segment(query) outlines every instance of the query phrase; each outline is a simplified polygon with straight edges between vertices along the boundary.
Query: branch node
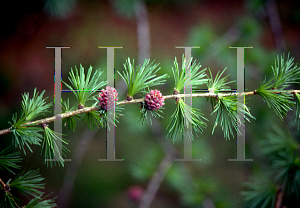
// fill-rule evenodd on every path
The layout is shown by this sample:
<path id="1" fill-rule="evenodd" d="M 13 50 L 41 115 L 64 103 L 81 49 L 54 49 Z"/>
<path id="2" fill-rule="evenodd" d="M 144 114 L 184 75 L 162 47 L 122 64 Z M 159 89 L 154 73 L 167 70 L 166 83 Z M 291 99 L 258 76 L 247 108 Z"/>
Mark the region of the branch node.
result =
<path id="1" fill-rule="evenodd" d="M 175 99 L 176 101 L 175 103 L 177 106 L 178 102 L 182 99 L 180 97 L 176 97 Z"/>
<path id="2" fill-rule="evenodd" d="M 46 123 L 41 123 L 41 126 L 44 131 L 48 126 Z"/>
<path id="3" fill-rule="evenodd" d="M 62 118 L 61 114 L 57 114 L 55 117 L 57 118 L 55 119 L 62 119 Z"/>
<path id="4" fill-rule="evenodd" d="M 128 95 L 128 94 L 127 92 L 127 96 L 126 100 L 129 101 L 133 100 L 133 97 Z"/>
<path id="5" fill-rule="evenodd" d="M 11 189 L 10 190 L 10 185 L 8 184 L 6 184 L 4 188 L 4 191 L 7 193 L 9 193 Z"/>
<path id="6" fill-rule="evenodd" d="M 78 104 L 78 109 L 83 109 L 84 107 L 84 105 L 82 104 Z"/>
<path id="7" fill-rule="evenodd" d="M 175 87 L 174 90 L 173 95 L 178 95 L 180 93 Z"/>

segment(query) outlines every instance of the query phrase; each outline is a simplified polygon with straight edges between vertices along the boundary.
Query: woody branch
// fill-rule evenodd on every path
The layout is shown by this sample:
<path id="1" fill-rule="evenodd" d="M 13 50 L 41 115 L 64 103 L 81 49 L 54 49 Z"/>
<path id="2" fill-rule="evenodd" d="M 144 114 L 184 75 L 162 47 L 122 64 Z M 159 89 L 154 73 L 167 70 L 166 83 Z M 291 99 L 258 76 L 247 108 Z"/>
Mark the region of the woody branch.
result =
<path id="1" fill-rule="evenodd" d="M 72 111 L 67 112 L 65 113 L 59 114 L 46 118 L 34 121 L 31 121 L 26 123 L 22 125 L 23 127 L 35 125 L 40 125 L 48 123 L 53 122 L 56 120 L 62 119 L 76 115 L 89 112 L 98 110 L 98 109 L 97 105 L 93 107 L 86 107 Z M 217 97 L 238 96 L 247 96 L 254 95 L 256 94 L 256 90 L 253 91 L 245 92 L 238 93 L 240 92 L 224 93 L 209 93 L 211 92 L 206 93 L 184 94 L 176 94 L 163 96 L 164 99 L 175 99 L 187 97 L 212 97 L 219 98 Z M 118 102 L 116 102 L 116 105 L 123 105 L 137 103 L 142 103 L 144 100 L 144 98 L 140 98 L 138 99 L 134 99 L 130 101 L 126 100 Z M 300 93 L 300 90 L 289 90 L 285 91 L 270 91 L 278 94 L 284 92 L 293 94 L 298 93 Z M 6 134 L 10 133 L 10 132 L 13 127 L 12 125 L 12 127 L 5 129 L 4 129 L 0 131 L 0 135 Z"/>

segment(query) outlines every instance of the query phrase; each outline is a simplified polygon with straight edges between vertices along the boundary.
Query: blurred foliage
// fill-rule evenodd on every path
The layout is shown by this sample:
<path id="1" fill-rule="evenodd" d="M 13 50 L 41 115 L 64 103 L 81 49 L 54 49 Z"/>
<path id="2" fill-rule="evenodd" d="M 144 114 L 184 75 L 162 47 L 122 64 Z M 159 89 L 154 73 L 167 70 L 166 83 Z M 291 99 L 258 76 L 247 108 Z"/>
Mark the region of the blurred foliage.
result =
<path id="1" fill-rule="evenodd" d="M 299 147 L 299 141 L 292 138 L 288 131 L 283 131 L 280 127 L 275 125 L 273 128 L 273 132 L 266 135 L 266 138 L 260 141 L 260 147 L 263 155 L 268 158 L 269 167 L 266 173 L 262 170 L 253 177 L 250 182 L 245 183 L 247 190 L 241 193 L 245 198 L 246 207 L 260 207 L 265 208 L 270 207 L 274 207 L 279 199 L 280 195 L 282 195 L 280 200 L 282 200 L 281 206 L 292 207 L 298 207 L 300 200 L 300 170 Z"/>
<path id="2" fill-rule="evenodd" d="M 117 12 L 124 16 L 128 18 L 133 18 L 133 17 L 135 14 L 135 2 L 140 0 L 112 0 L 114 4 L 114 6 Z M 170 4 L 174 5 L 174 4 L 178 5 L 182 5 L 191 3 L 194 1 L 195 3 L 195 0 L 142 0 L 146 3 L 151 6 L 152 5 L 158 5 L 169 6 Z"/>
<path id="3" fill-rule="evenodd" d="M 207 129 L 193 142 L 193 158 L 202 158 L 200 163 L 189 162 L 185 163 L 174 162 L 153 202 L 154 207 L 202 207 L 210 200 L 217 208 L 228 207 L 261 207 L 264 202 L 268 206 L 273 202 L 279 186 L 285 181 L 286 190 L 293 190 L 284 194 L 284 204 L 293 208 L 292 203 L 300 203 L 297 199 L 297 187 L 293 187 L 292 179 L 298 180 L 298 158 L 295 148 L 299 143 L 280 130 L 271 135 L 272 139 L 264 139 L 263 135 L 269 131 L 270 125 L 280 124 L 287 127 L 293 135 L 299 135 L 293 112 L 281 121 L 258 96 L 253 96 L 249 102 L 252 115 L 257 118 L 246 126 L 246 158 L 254 158 L 254 162 L 245 164 L 227 162 L 235 153 L 235 140 L 225 141 L 221 129 L 216 129 L 213 137 L 211 133 L 215 120 L 210 118 Z M 265 76 L 270 77 L 273 73 L 272 68 L 277 52 L 273 45 L 274 39 L 269 28 L 269 23 L 264 14 L 265 0 L 244 1 L 239 9 L 239 14 L 232 14 L 233 9 L 227 12 L 228 22 L 221 16 L 224 9 L 221 1 L 147 0 L 151 28 L 152 54 L 161 65 L 160 75 L 167 73 L 172 77 L 172 67 L 175 53 L 182 55 L 182 51 L 175 49 L 175 44 L 201 46 L 201 49 L 192 49 L 192 56 L 200 62 L 202 66 L 211 68 L 212 75 L 216 74 L 219 69 L 228 68 L 224 76 L 229 75 L 229 80 L 236 80 L 236 50 L 227 47 L 243 45 L 255 47 L 245 50 L 245 83 L 248 90 L 257 89 Z M 63 80 L 66 80 L 68 69 L 75 64 L 94 65 L 98 68 L 106 69 L 106 51 L 97 49 L 97 44 L 118 45 L 127 45 L 121 50 L 116 50 L 115 66 L 116 70 L 123 70 L 122 65 L 128 57 L 136 57 L 136 33 L 134 25 L 134 0 L 104 1 L 46 0 L 33 3 L 45 4 L 44 10 L 49 17 L 54 17 L 51 23 L 58 29 L 53 32 L 37 30 L 35 26 L 41 23 L 34 22 L 34 35 L 16 41 L 18 48 L 13 48 L 8 55 L 4 54 L 5 62 L 1 66 L 1 85 L 5 87 L 1 92 L 1 126 L 6 126 L 11 113 L 19 111 L 14 105 L 5 103 L 12 95 L 9 90 L 21 87 L 23 92 L 25 86 L 18 85 L 17 73 L 28 70 L 33 65 L 18 67 L 14 62 L 22 63 L 23 54 L 16 54 L 11 51 L 20 51 L 20 44 L 29 55 L 23 58 L 34 57 L 33 63 L 39 63 L 38 56 L 30 54 L 34 49 L 25 47 L 34 43 L 36 48 L 43 48 L 48 44 L 70 44 L 73 48 L 63 53 Z M 144 190 L 164 155 L 156 133 L 149 126 L 138 123 L 140 116 L 139 105 L 125 106 L 124 116 L 120 118 L 120 123 L 116 129 L 116 158 L 125 158 L 124 162 L 108 163 L 96 162 L 100 154 L 105 154 L 105 130 L 100 130 L 87 152 L 78 172 L 69 207 L 127 207 L 126 189 L 134 184 L 139 184 Z M 68 163 L 64 169 L 55 168 L 50 170 L 43 166 L 41 161 L 32 154 L 27 154 L 23 161 L 26 166 L 41 166 L 47 187 L 55 192 L 55 197 L 59 191 Z M 20 21 L 26 12 L 37 11 L 31 2 L 17 4 L 20 8 L 13 9 L 10 15 L 3 13 L 4 30 L 1 36 L 13 33 L 16 20 Z M 284 25 L 285 34 L 292 30 L 296 34 L 300 11 L 296 6 L 286 9 L 290 4 L 286 1 L 278 1 L 280 16 L 289 25 Z M 171 106 L 164 110 L 164 119 L 159 121 L 164 130 L 175 108 L 174 100 L 167 100 L 165 104 Z M 292 36 L 286 36 L 291 54 L 299 61 L 299 45 Z M 193 107 L 197 106 L 207 116 L 212 112 L 209 103 L 193 99 Z M 158 86 L 164 95 L 173 93 L 173 80 L 169 80 L 164 86 Z M 246 206 L 240 202 L 245 198 L 236 196 L 241 190 L 247 190 Z M 80 137 L 84 129 L 81 121 L 77 122 L 76 135 Z M 70 145 L 76 146 L 75 134 L 69 134 Z M 7 143 L 11 144 L 11 135 L 4 135 L 3 147 Z M 183 153 L 183 144 L 179 143 L 174 145 L 180 153 Z M 258 151 L 258 141 L 264 141 L 266 147 L 262 147 L 262 151 Z M 75 11 L 74 23 L 65 20 Z M 36 37 L 47 33 L 51 34 L 43 41 Z M 70 104 L 75 102 L 70 93 L 65 93 L 64 97 L 70 97 Z M 245 189 L 241 187 L 242 181 L 250 181 Z M 116 85 L 123 81 L 120 76 L 116 76 Z M 284 178 L 280 173 L 291 173 L 290 177 Z M 126 92 L 119 95 L 121 100 L 126 99 Z M 4 71 L 13 71 L 14 76 L 9 75 Z M 49 51 L 45 58 L 52 60 Z M 231 83 L 230 88 L 235 89 L 235 84 Z M 170 50 L 168 43 L 174 44 Z M 12 61 L 8 57 L 18 57 Z M 18 71 L 10 70 L 17 66 Z M 199 12 L 204 16 L 196 16 Z M 106 76 L 105 69 L 102 76 Z M 27 88 L 32 87 L 29 82 Z M 121 15 L 115 15 L 114 11 Z M 13 96 L 13 102 L 17 103 Z M 39 150 L 33 147 L 33 151 Z"/>
<path id="4" fill-rule="evenodd" d="M 68 14 L 71 13 L 74 8 L 76 4 L 77 0 L 44 0 L 45 3 L 44 8 L 46 13 L 50 16 L 56 18 L 63 18 L 67 17 Z"/>

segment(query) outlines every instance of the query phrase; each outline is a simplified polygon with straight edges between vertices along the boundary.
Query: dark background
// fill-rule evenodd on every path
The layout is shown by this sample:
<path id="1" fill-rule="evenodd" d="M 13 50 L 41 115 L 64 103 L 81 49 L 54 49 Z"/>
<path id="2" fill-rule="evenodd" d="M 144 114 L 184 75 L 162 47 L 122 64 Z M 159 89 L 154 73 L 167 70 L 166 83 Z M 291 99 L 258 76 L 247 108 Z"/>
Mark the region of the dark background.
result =
<path id="1" fill-rule="evenodd" d="M 115 50 L 115 70 L 122 71 L 127 56 L 141 63 L 138 57 L 143 57 L 143 51 L 161 67 L 160 74 L 168 73 L 170 77 L 164 86 L 157 87 L 164 95 L 172 94 L 174 86 L 172 70 L 175 55 L 181 64 L 182 49 L 176 49 L 175 46 L 200 46 L 201 48 L 192 50 L 192 56 L 202 64 L 202 68 L 209 67 L 214 74 L 226 67 L 230 80 L 236 80 L 236 49 L 229 49 L 228 46 L 253 46 L 253 49 L 245 49 L 245 85 L 248 90 L 255 90 L 266 76 L 270 77 L 275 56 L 289 53 L 298 62 L 300 58 L 300 9 L 295 6 L 297 1 L 237 1 L 151 0 L 144 2 L 146 10 L 142 15 L 148 16 L 149 32 L 150 48 L 138 44 L 139 36 L 137 30 L 140 26 L 134 1 L 128 0 L 121 1 L 66 0 L 62 1 L 9 1 L 2 5 L 0 43 L 0 119 L 1 129 L 8 128 L 13 112 L 20 112 L 22 93 L 27 92 L 31 94 L 36 86 L 39 92 L 46 90 L 47 101 L 53 102 L 54 90 L 53 83 L 54 61 L 54 49 L 46 49 L 47 46 L 72 46 L 62 50 L 62 79 L 66 81 L 70 70 L 81 63 L 87 70 L 90 65 L 106 71 L 106 50 L 97 46 L 123 46 L 124 48 Z M 23 168 L 39 168 L 46 184 L 45 192 L 57 197 L 58 207 L 138 207 L 140 195 L 147 187 L 155 171 L 159 169 L 159 165 L 172 146 L 182 159 L 183 143 L 179 140 L 173 145 L 170 139 L 166 140 L 166 128 L 175 109 L 174 100 L 166 100 L 164 119 L 155 120 L 154 128 L 149 123 L 139 124 L 139 105 L 127 105 L 116 131 L 116 158 L 126 159 L 122 162 L 97 162 L 101 158 L 105 158 L 106 131 L 102 128 L 96 132 L 89 131 L 81 121 L 76 129 L 76 133 L 71 132 L 65 138 L 69 141 L 67 158 L 72 158 L 73 162 L 66 162 L 65 167 L 48 168 L 42 163 L 43 157 L 38 155 L 39 147 L 33 147 L 33 153 L 27 152 L 22 163 Z M 209 102 L 202 98 L 193 99 L 193 107 L 199 108 L 209 120 L 207 128 L 202 135 L 198 135 L 193 143 L 193 159 L 203 159 L 199 162 L 172 162 L 150 207 L 242 207 L 243 197 L 239 194 L 243 189 L 243 183 L 253 174 L 262 169 L 266 169 L 264 158 L 260 153 L 257 142 L 265 137 L 277 124 L 285 131 L 289 131 L 294 137 L 298 135 L 293 112 L 289 112 L 286 118 L 282 121 L 267 106 L 260 97 L 253 96 L 247 102 L 255 119 L 246 124 L 246 158 L 253 158 L 254 162 L 228 162 L 227 159 L 236 157 L 235 139 L 225 141 L 220 127 L 211 135 L 215 115 L 210 116 L 212 110 Z M 123 80 L 116 73 L 116 87 L 119 92 L 119 101 L 126 98 L 126 87 Z M 11 143 L 11 135 L 2 135 L 0 143 L 4 146 Z M 63 99 L 69 98 L 76 105 L 72 93 L 63 93 Z M 14 176 L 2 174 L 5 181 Z M 230 88 L 236 88 L 233 83 Z M 65 127 L 63 133 L 68 133 Z"/>

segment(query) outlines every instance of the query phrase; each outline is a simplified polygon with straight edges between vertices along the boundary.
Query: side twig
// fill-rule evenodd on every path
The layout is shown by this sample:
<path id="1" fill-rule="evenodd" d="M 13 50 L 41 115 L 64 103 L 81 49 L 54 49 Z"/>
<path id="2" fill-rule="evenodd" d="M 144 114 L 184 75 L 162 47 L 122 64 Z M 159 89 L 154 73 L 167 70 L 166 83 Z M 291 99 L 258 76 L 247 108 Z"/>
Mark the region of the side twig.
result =
<path id="1" fill-rule="evenodd" d="M 275 208 L 281 208 L 283 196 L 284 193 L 282 189 L 282 187 L 283 186 L 279 187 L 277 192 L 276 203 Z"/>
<path id="2" fill-rule="evenodd" d="M 167 172 L 171 166 L 174 160 L 171 154 L 167 154 L 164 158 L 159 165 L 157 170 L 154 174 L 149 183 L 146 191 L 143 197 L 139 206 L 139 208 L 149 208 L 151 203 L 153 200 Z"/>
<path id="3" fill-rule="evenodd" d="M 0 182 L 1 186 L 4 191 L 5 192 L 6 192 L 12 197 L 12 194 L 10 193 L 10 189 L 9 185 L 6 185 L 0 177 Z M 14 199 L 14 198 L 11 198 L 14 203 L 16 207 L 16 208 L 20 208 Z"/>

